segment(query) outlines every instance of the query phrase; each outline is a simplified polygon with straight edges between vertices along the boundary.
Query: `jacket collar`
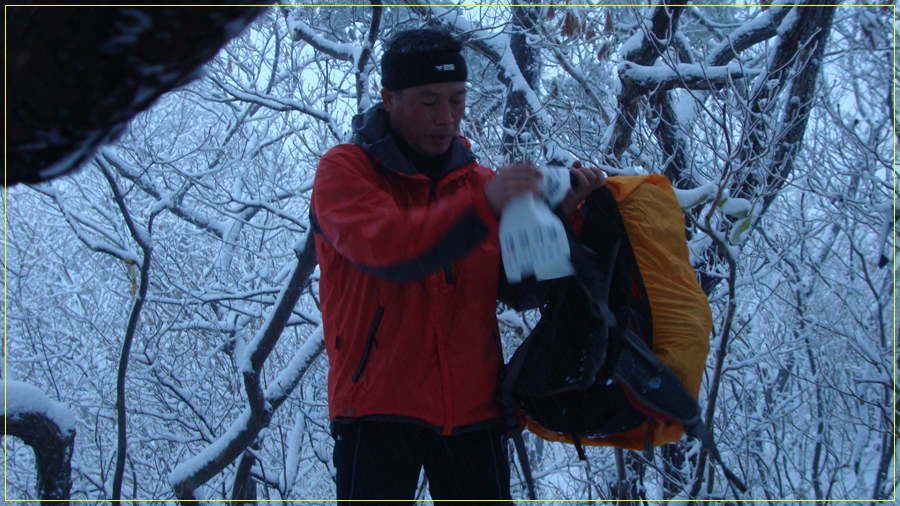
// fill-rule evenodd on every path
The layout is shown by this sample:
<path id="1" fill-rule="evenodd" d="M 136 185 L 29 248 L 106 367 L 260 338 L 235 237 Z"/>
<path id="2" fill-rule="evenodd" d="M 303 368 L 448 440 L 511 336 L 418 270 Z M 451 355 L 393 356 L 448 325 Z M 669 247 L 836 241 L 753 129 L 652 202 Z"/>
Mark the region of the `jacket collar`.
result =
<path id="1" fill-rule="evenodd" d="M 378 103 L 363 113 L 355 116 L 352 121 L 353 133 L 353 142 L 361 147 L 385 167 L 390 170 L 409 176 L 419 175 L 419 171 L 410 163 L 400 150 L 390 132 L 388 112 L 383 109 L 383 103 Z M 450 155 L 440 173 L 440 178 L 476 160 L 475 156 L 457 135 L 452 139 L 450 147 Z"/>

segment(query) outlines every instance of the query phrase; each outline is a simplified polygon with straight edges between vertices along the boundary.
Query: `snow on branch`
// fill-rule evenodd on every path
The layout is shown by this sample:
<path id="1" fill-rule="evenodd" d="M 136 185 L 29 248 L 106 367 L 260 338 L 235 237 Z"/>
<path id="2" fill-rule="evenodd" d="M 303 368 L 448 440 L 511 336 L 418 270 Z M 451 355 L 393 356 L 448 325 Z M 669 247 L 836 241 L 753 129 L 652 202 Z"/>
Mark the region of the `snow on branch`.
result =
<path id="1" fill-rule="evenodd" d="M 268 426 L 275 411 L 293 390 L 309 367 L 324 348 L 324 339 L 321 327 L 309 337 L 287 367 L 264 392 L 261 385 L 262 369 L 264 364 L 284 330 L 317 262 L 315 244 L 311 233 L 307 233 L 295 246 L 296 259 L 291 268 L 291 274 L 264 323 L 252 341 L 246 348 L 240 366 L 248 399 L 248 406 L 225 434 L 196 456 L 176 467 L 169 477 L 169 482 L 178 498 L 184 501 L 193 500 L 195 490 L 221 471 L 244 452 L 256 439 L 262 429 Z"/>
<path id="2" fill-rule="evenodd" d="M 617 100 L 619 110 L 604 139 L 605 149 L 615 158 L 620 157 L 631 143 L 631 138 L 635 127 L 634 119 L 637 115 L 637 98 L 655 88 L 647 86 L 642 87 L 635 84 L 648 77 L 645 73 L 637 72 L 638 81 L 623 74 L 630 69 L 653 65 L 669 45 L 678 29 L 678 22 L 684 6 L 656 5 L 633 35 L 620 48 L 621 62 L 618 71 L 621 84 Z"/>
<path id="3" fill-rule="evenodd" d="M 332 118 L 326 111 L 314 108 L 303 102 L 272 95 L 265 94 L 255 91 L 250 92 L 246 91 L 242 91 L 229 85 L 214 77 L 208 77 L 225 91 L 237 99 L 246 102 L 260 105 L 276 111 L 285 112 L 296 111 L 310 116 L 325 123 L 335 138 L 341 141 L 341 137 Z"/>
<path id="4" fill-rule="evenodd" d="M 643 65 L 651 65 L 668 45 L 671 38 L 676 30 L 679 18 L 685 7 L 681 5 L 668 5 L 664 3 L 654 7 L 648 17 L 631 38 L 624 43 L 620 51 L 623 60 L 627 60 Z"/>
<path id="5" fill-rule="evenodd" d="M 748 75 L 757 75 L 763 72 L 758 69 L 749 69 L 743 68 L 736 62 L 724 66 L 712 67 L 701 64 L 678 63 L 674 67 L 666 66 L 644 66 L 628 61 L 620 64 L 619 71 L 623 84 L 634 86 L 637 93 L 683 88 L 698 90 L 714 89 L 727 85 L 729 81 L 742 78 Z"/>
<path id="6" fill-rule="evenodd" d="M 242 412 L 225 433 L 198 454 L 175 467 L 169 477 L 169 482 L 178 497 L 183 500 L 193 498 L 193 491 L 220 472 L 244 452 L 270 422 L 275 410 L 285 401 L 314 361 L 324 349 L 324 333 L 320 326 L 300 348 L 290 362 L 266 390 L 266 400 L 271 410 L 256 413 L 249 407 Z"/>
<path id="7" fill-rule="evenodd" d="M 680 206 L 684 210 L 691 209 L 705 202 L 715 195 L 718 190 L 718 186 L 714 183 L 708 183 L 691 189 L 681 189 L 675 188 L 674 190 Z"/>
<path id="8" fill-rule="evenodd" d="M 219 238 L 224 237 L 224 232 L 221 226 L 207 219 L 193 210 L 184 208 L 170 192 L 160 189 L 148 178 L 143 176 L 145 171 L 137 168 L 117 155 L 111 149 L 103 148 L 99 153 L 102 158 L 115 169 L 119 175 L 133 182 L 143 191 L 157 200 L 151 211 L 161 208 L 166 209 L 176 216 L 202 230 L 209 232 Z"/>
<path id="9" fill-rule="evenodd" d="M 295 111 L 303 113 L 323 122 L 331 124 L 333 120 L 329 114 L 323 110 L 310 107 L 305 103 L 298 101 L 272 95 L 268 95 L 258 92 L 248 92 L 239 90 L 211 76 L 210 79 L 235 98 L 239 100 L 264 106 L 270 109 L 282 112 Z"/>
<path id="10" fill-rule="evenodd" d="M 39 415 L 45 417 L 56 425 L 63 435 L 74 434 L 76 426 L 75 418 L 66 406 L 52 401 L 39 389 L 31 385 L 16 381 L 5 381 L 5 388 L 6 401 L 4 414 L 8 421 L 14 421 L 22 419 L 28 415 Z"/>
<path id="11" fill-rule="evenodd" d="M 308 25 L 300 20 L 297 12 L 286 7 L 282 7 L 282 11 L 285 17 L 286 23 L 293 41 L 302 41 L 307 43 L 317 51 L 324 53 L 333 58 L 356 63 L 360 58 L 363 48 L 349 43 L 341 43 L 329 40 L 319 35 Z"/>
<path id="12" fill-rule="evenodd" d="M 266 399 L 272 406 L 278 406 L 285 401 L 293 390 L 299 383 L 303 375 L 309 368 L 324 348 L 324 332 L 322 326 L 319 326 L 307 339 L 294 356 L 289 364 L 280 372 L 278 376 L 266 389 Z"/>
<path id="13" fill-rule="evenodd" d="M 73 210 L 66 205 L 63 197 L 57 189 L 49 186 L 30 186 L 36 191 L 48 197 L 53 199 L 70 228 L 76 236 L 88 249 L 100 253 L 104 253 L 127 262 L 131 262 L 137 265 L 141 265 L 141 258 L 134 252 L 112 243 L 112 239 L 95 221 Z M 110 241 L 97 240 L 93 239 L 87 234 L 88 229 Z"/>
<path id="14" fill-rule="evenodd" d="M 725 39 L 711 50 L 706 61 L 715 66 L 724 65 L 744 50 L 777 34 L 777 28 L 792 8 L 783 6 L 774 6 L 764 11 L 760 15 L 744 24 L 730 33 Z"/>
<path id="15" fill-rule="evenodd" d="M 225 467 L 242 453 L 244 449 L 252 443 L 262 426 L 259 421 L 255 424 L 251 424 L 252 414 L 248 407 L 238 417 L 226 432 L 201 452 L 190 459 L 176 466 L 169 476 L 169 483 L 179 498 L 193 498 L 193 491 L 220 471 L 217 468 L 219 462 L 225 462 Z M 265 424 L 270 420 L 266 419 Z"/>
<path id="16" fill-rule="evenodd" d="M 267 320 L 256 335 L 246 347 L 245 354 L 240 363 L 240 371 L 245 374 L 258 374 L 281 333 L 306 282 L 316 263 L 314 257 L 311 262 L 301 254 L 313 241 L 310 232 L 305 235 L 306 239 L 292 267 L 292 275 L 278 296 L 273 308 L 267 316 Z"/>

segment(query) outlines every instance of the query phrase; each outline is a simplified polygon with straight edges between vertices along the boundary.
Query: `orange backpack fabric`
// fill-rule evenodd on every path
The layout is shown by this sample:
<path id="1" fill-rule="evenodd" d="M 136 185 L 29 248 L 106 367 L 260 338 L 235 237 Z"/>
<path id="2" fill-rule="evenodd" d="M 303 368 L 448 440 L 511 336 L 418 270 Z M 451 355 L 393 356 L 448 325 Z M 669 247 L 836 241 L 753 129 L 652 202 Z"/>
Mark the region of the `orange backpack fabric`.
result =
<path id="1" fill-rule="evenodd" d="M 708 300 L 698 283 L 690 261 L 686 238 L 683 214 L 670 182 L 665 176 L 655 174 L 644 176 L 619 176 L 607 178 L 607 184 L 618 205 L 637 261 L 650 303 L 653 323 L 652 352 L 675 373 L 695 399 L 699 399 L 699 393 L 709 348 L 709 338 L 712 328 L 712 315 Z M 654 447 L 680 440 L 685 431 L 681 425 L 654 419 L 632 429 L 600 438 L 580 438 L 581 445 L 590 446 L 612 446 L 626 449 L 643 450 L 648 442 Z M 547 430 L 532 420 L 527 418 L 528 427 L 531 432 L 549 441 L 573 443 L 572 436 Z"/>

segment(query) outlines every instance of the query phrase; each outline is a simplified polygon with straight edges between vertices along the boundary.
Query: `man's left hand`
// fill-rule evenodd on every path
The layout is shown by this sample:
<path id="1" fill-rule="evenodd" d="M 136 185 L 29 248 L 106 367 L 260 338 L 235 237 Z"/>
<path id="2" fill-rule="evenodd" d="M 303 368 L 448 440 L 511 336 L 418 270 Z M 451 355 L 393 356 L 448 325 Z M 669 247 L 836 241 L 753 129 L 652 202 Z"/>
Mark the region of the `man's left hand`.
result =
<path id="1" fill-rule="evenodd" d="M 574 177 L 577 184 L 569 192 L 562 204 L 565 215 L 571 214 L 585 198 L 595 190 L 606 185 L 606 179 L 604 174 L 599 168 L 582 166 L 581 161 L 575 161 L 569 173 Z"/>

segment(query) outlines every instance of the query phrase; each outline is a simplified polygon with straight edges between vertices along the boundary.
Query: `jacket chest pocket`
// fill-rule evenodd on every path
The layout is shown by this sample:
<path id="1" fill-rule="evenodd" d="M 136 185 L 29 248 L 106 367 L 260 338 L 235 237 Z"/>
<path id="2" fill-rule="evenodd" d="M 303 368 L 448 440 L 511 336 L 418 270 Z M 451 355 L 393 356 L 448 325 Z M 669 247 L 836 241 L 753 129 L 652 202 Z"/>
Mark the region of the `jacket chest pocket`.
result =
<path id="1" fill-rule="evenodd" d="M 384 312 L 384 307 L 380 306 L 376 310 L 375 315 L 371 324 L 366 338 L 365 345 L 362 356 L 352 379 L 352 383 L 357 383 L 368 361 L 372 348 L 377 346 L 377 342 L 375 336 L 380 325 Z"/>

